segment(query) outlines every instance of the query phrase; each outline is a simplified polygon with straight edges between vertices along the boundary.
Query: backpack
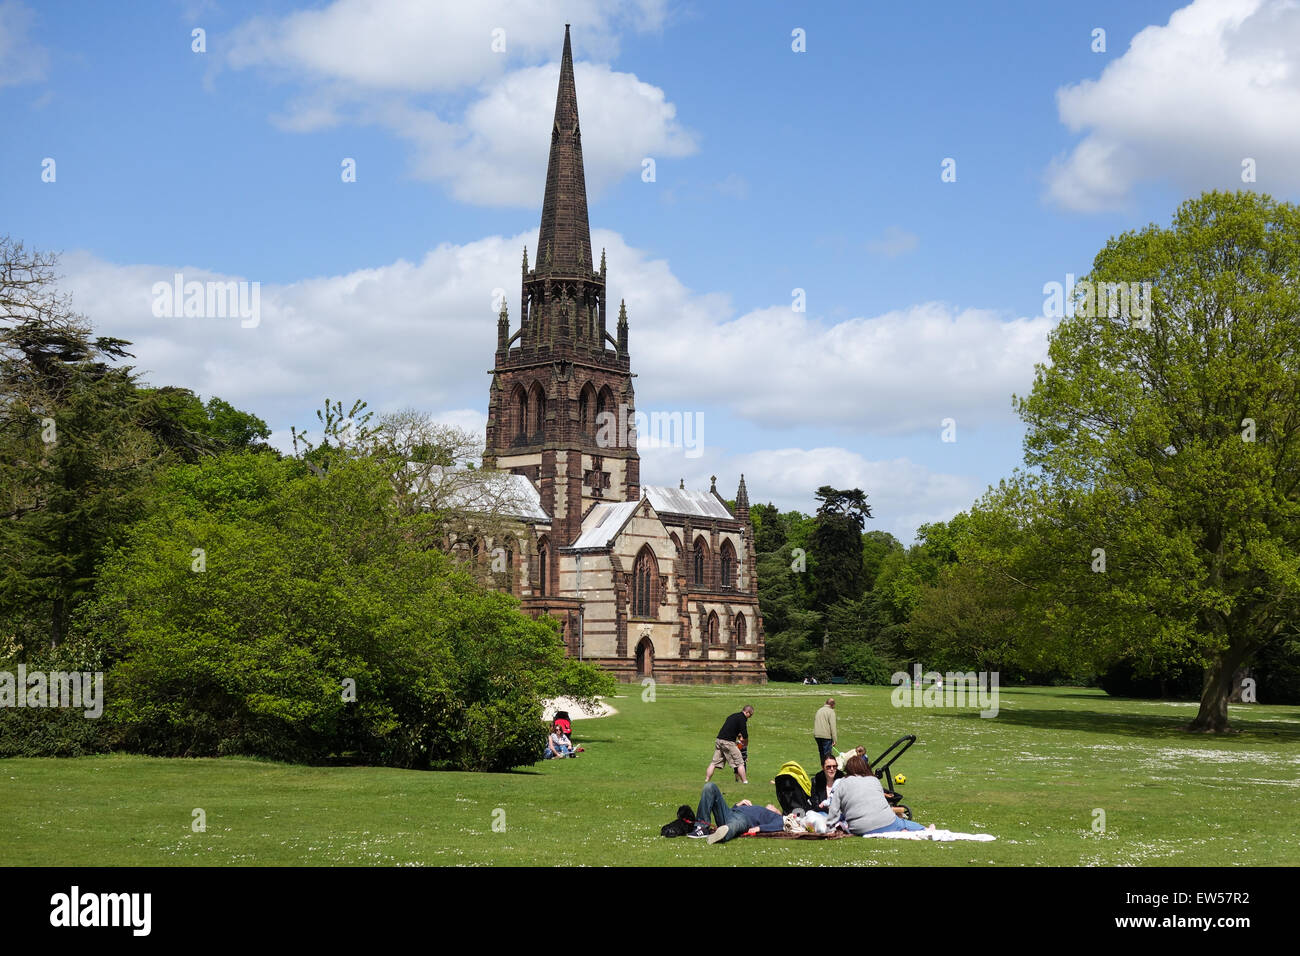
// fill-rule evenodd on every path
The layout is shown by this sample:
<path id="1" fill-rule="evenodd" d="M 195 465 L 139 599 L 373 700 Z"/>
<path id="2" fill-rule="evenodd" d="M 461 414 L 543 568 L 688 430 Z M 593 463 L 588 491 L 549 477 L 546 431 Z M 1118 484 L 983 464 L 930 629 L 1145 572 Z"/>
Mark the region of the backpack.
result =
<path id="1" fill-rule="evenodd" d="M 677 837 L 684 836 L 691 832 L 695 826 L 694 813 L 689 806 L 683 805 L 678 808 L 676 819 L 670 823 L 665 825 L 661 829 L 661 837 Z"/>

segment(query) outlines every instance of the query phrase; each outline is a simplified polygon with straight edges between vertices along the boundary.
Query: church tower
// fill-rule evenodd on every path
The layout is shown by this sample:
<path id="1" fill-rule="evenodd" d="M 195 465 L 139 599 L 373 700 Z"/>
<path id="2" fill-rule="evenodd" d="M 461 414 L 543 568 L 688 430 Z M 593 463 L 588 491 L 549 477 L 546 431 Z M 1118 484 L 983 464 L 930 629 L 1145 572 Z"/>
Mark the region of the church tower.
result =
<path id="1" fill-rule="evenodd" d="M 620 303 L 614 336 L 607 329 L 606 263 L 603 249 L 597 266 L 591 242 L 577 101 L 569 30 L 566 26 L 539 234 L 531 269 L 527 248 L 523 253 L 519 324 L 512 334 L 508 307 L 503 303 L 498 319 L 497 342 L 489 403 L 485 464 L 530 477 L 540 488 L 541 504 L 552 517 L 550 551 L 572 544 L 581 534 L 583 514 L 594 504 L 639 500 L 640 486 L 626 308 Z"/>

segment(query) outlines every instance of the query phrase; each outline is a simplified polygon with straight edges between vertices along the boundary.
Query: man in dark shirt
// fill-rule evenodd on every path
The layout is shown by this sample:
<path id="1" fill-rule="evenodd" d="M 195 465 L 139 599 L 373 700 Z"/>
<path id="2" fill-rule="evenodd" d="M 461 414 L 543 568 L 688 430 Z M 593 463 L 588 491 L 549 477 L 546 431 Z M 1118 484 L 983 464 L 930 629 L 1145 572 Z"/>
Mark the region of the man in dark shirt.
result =
<path id="1" fill-rule="evenodd" d="M 718 786 L 707 782 L 702 791 L 696 816 L 697 824 L 706 823 L 712 819 L 718 826 L 708 837 L 710 843 L 725 842 L 742 834 L 755 827 L 761 832 L 781 831 L 784 827 L 783 816 L 774 806 L 762 807 L 755 806 L 748 800 L 743 800 L 729 808 Z M 702 831 L 698 829 L 691 835 L 702 835 Z"/>
<path id="2" fill-rule="evenodd" d="M 747 720 L 754 712 L 752 705 L 746 705 L 741 711 L 730 715 L 721 728 L 715 741 L 715 750 L 712 761 L 706 770 L 705 784 L 709 783 L 715 769 L 725 765 L 731 766 L 739 775 L 742 783 L 748 784 L 744 759 L 736 742 L 739 737 L 743 736 L 748 740 Z"/>

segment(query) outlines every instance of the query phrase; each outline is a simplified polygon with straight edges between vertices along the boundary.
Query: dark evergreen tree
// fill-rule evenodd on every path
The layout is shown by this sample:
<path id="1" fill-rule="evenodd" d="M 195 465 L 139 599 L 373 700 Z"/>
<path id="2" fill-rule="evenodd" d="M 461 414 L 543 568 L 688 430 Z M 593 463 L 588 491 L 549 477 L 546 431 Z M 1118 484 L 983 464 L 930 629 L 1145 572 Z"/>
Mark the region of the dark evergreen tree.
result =
<path id="1" fill-rule="evenodd" d="M 858 600 L 866 590 L 866 575 L 863 562 L 862 532 L 865 520 L 871 517 L 871 510 L 866 501 L 866 494 L 859 489 L 843 491 L 822 485 L 815 495 L 821 503 L 816 514 L 811 544 L 813 575 L 812 585 L 813 609 L 823 611 L 842 599 Z"/>

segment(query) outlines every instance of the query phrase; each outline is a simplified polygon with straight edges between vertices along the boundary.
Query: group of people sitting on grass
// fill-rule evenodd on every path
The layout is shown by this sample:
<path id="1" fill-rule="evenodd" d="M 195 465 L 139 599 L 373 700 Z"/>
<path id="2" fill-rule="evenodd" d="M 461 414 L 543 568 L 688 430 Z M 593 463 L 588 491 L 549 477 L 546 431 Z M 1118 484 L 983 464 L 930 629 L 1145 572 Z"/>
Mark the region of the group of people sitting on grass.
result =
<path id="1" fill-rule="evenodd" d="M 824 812 L 825 830 L 840 829 L 850 834 L 861 836 L 901 830 L 926 830 L 926 826 L 904 818 L 904 810 L 890 805 L 882 785 L 861 752 L 848 757 L 841 772 L 838 760 L 833 756 L 827 756 L 820 771 L 813 779 L 812 801 L 818 809 L 802 816 Z M 747 799 L 729 807 L 717 785 L 707 781 L 702 791 L 693 829 L 685 835 L 708 839 L 710 844 L 728 841 L 756 828 L 758 832 L 778 832 L 786 829 L 786 818 L 777 806 L 756 807 Z"/>

